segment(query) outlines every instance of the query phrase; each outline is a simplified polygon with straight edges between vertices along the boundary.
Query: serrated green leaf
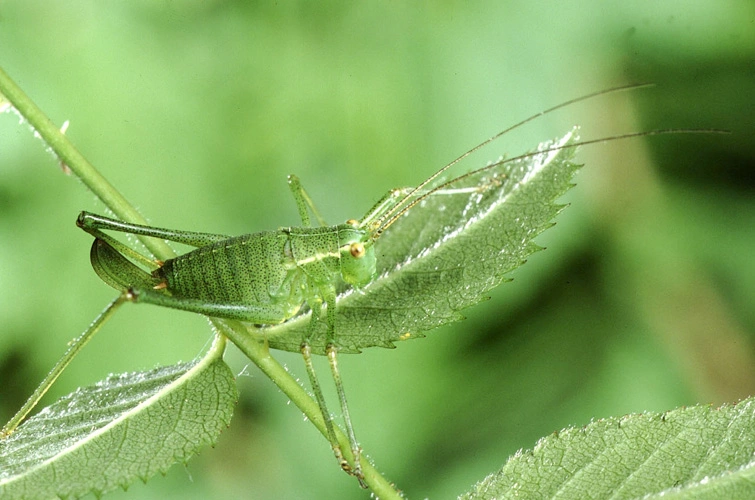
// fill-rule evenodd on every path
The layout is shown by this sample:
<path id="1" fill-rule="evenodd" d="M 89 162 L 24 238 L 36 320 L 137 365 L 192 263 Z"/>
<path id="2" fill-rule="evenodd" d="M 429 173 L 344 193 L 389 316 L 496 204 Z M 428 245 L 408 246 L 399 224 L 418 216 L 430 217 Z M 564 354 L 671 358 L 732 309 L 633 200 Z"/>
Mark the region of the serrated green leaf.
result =
<path id="1" fill-rule="evenodd" d="M 410 210 L 385 232 L 375 244 L 378 261 L 378 277 L 361 291 L 349 290 L 339 294 L 337 301 L 336 338 L 340 352 L 358 352 L 363 348 L 375 346 L 393 347 L 393 342 L 419 336 L 423 332 L 462 318 L 460 311 L 484 299 L 487 292 L 505 280 L 508 273 L 523 263 L 529 255 L 540 248 L 532 239 L 549 226 L 562 207 L 554 201 L 572 186 L 571 180 L 579 166 L 571 162 L 575 147 L 555 148 L 572 144 L 578 139 L 573 130 L 559 141 L 540 143 L 539 154 L 501 163 L 496 167 L 464 178 L 425 200 Z M 283 324 L 261 329 L 272 348 L 298 352 L 309 321 L 309 315 L 305 314 Z M 322 323 L 311 343 L 314 352 L 324 353 L 326 326 Z"/>
<path id="2" fill-rule="evenodd" d="M 233 375 L 221 357 L 223 349 L 217 345 L 202 359 L 143 372 L 114 375 L 93 386 L 79 389 L 46 408 L 23 424 L 9 437 L 0 441 L 0 498 L 5 500 L 39 498 L 76 498 L 92 492 L 98 495 L 118 487 L 125 487 L 139 479 L 145 480 L 158 472 L 163 472 L 176 462 L 185 462 L 203 446 L 214 443 L 220 432 L 229 424 L 238 394 Z"/>
<path id="3" fill-rule="evenodd" d="M 467 499 L 592 499 L 634 499 L 645 498 L 724 499 L 755 498 L 755 398 L 749 398 L 737 404 L 719 407 L 703 406 L 686 407 L 663 413 L 647 413 L 604 419 L 580 428 L 568 428 L 541 439 L 533 450 L 521 451 L 511 458 L 500 471 L 489 476 L 460 498 Z"/>

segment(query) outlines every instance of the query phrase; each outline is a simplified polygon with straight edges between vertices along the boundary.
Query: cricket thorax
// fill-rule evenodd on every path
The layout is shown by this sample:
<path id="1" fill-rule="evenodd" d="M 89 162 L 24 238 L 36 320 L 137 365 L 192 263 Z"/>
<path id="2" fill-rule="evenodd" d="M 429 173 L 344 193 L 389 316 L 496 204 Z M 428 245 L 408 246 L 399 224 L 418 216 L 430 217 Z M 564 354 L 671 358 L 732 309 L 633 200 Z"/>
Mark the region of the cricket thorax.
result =
<path id="1" fill-rule="evenodd" d="M 356 228 L 351 224 L 342 224 L 336 226 L 285 228 L 280 229 L 289 238 L 285 248 L 285 255 L 292 265 L 304 272 L 309 279 L 319 284 L 331 283 L 334 276 L 340 276 L 346 283 L 357 286 L 363 286 L 371 280 L 375 272 L 375 261 L 374 252 L 365 231 Z"/>
<path id="2" fill-rule="evenodd" d="M 281 233 L 286 235 L 288 240 L 285 247 L 285 253 L 291 264 L 302 271 L 312 280 L 317 283 L 331 282 L 333 275 L 339 271 L 339 262 L 340 255 L 339 251 L 338 232 L 335 226 L 324 226 L 322 227 L 299 227 L 281 228 Z"/>

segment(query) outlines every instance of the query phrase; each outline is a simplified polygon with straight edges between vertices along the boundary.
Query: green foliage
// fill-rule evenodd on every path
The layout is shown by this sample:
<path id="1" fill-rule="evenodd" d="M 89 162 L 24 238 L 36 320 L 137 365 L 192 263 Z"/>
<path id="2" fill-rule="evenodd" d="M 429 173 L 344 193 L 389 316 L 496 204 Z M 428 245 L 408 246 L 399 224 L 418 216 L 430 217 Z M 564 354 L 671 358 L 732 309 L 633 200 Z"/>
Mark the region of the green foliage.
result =
<path id="1" fill-rule="evenodd" d="M 665 498 L 682 499 L 745 499 L 755 497 L 755 430 L 755 397 L 736 404 L 715 408 L 707 404 L 661 413 L 647 413 L 602 419 L 580 428 L 568 428 L 541 439 L 533 450 L 519 451 L 501 470 L 478 483 L 472 491 L 460 497 L 465 500 L 480 499 L 535 499 L 558 498 L 563 500 Z"/>
<path id="2" fill-rule="evenodd" d="M 538 151 L 509 161 L 502 160 L 446 183 L 404 213 L 385 233 L 385 250 L 375 249 L 381 260 L 379 278 L 358 293 L 349 290 L 340 296 L 337 309 L 336 338 L 346 352 L 376 345 L 391 346 L 393 342 L 459 318 L 458 311 L 480 301 L 484 293 L 503 281 L 505 274 L 525 261 L 526 256 L 538 248 L 531 240 L 552 222 L 560 207 L 553 202 L 569 188 L 577 166 L 567 160 L 574 156 L 575 133 L 569 133 L 561 141 L 541 144 Z M 124 442 L 120 447 L 129 451 L 125 466 L 137 465 L 122 472 L 117 453 L 103 462 L 107 465 L 116 464 L 117 473 L 103 472 L 94 466 L 94 476 L 74 479 L 70 492 L 66 481 L 31 481 L 53 488 L 62 496 L 105 491 L 117 484 L 125 487 L 138 476 L 144 479 L 156 470 L 163 470 L 168 466 L 160 461 L 157 467 L 144 467 L 130 455 L 136 453 L 145 462 L 152 460 L 152 450 L 143 446 L 144 435 L 138 432 L 110 440 Z M 92 170 L 90 165 L 76 160 L 67 141 L 43 119 L 43 114 L 1 70 L 0 87 L 23 115 L 60 157 L 70 158 L 71 170 L 84 177 Z M 56 436 L 61 428 L 65 430 L 68 420 L 61 418 L 37 430 L 37 420 L 31 420 L 6 442 L 10 451 L 4 459 L 16 476 L 25 478 L 27 459 L 22 445 L 14 449 L 13 444 L 29 438 L 43 440 Z M 298 319 L 263 332 L 265 345 L 297 351 L 305 332 L 296 330 Z M 104 413 L 106 421 L 113 402 L 124 398 L 120 391 L 113 391 L 109 398 L 93 397 L 88 394 L 58 404 L 69 410 Z M 261 368 L 265 363 L 267 350 L 259 351 L 260 344 L 245 336 L 238 336 L 232 322 L 223 328 L 234 342 Z M 158 410 L 153 414 L 140 408 L 135 412 L 156 434 L 146 436 L 147 441 L 158 442 L 163 438 L 165 416 Z M 383 479 L 367 465 L 364 479 L 383 497 L 395 494 Z M 89 464 L 73 461 L 64 461 L 62 473 L 54 472 L 57 479 Z M 180 434 L 192 445 L 203 445 L 207 439 L 201 434 L 194 442 L 191 430 Z M 104 280 L 119 286 L 122 272 L 116 271 L 114 279 L 106 272 Z M 103 181 L 95 181 L 89 187 L 102 198 Z M 282 378 L 265 371 L 284 391 L 283 379 L 291 379 L 286 373 Z M 100 475 L 116 480 L 102 484 L 92 480 Z M 177 459 L 186 458 L 186 453 L 168 450 Z M 102 455 L 100 448 L 93 453 L 84 448 L 84 455 Z M 55 405 L 41 414 L 57 413 Z M 16 480 L 22 492 L 28 483 Z M 287 335 L 275 335 L 275 329 L 282 329 Z M 54 449 L 48 455 L 57 456 L 60 450 Z M 106 381 L 103 388 L 109 389 L 111 384 Z M 109 416 L 117 422 L 119 414 Z M 340 337 L 347 331 L 352 337 Z M 178 407 L 171 401 L 168 408 Z M 98 259 L 92 262 L 98 270 Z M 286 338 L 289 344 L 278 342 Z"/>
<path id="3" fill-rule="evenodd" d="M 329 222 L 360 216 L 388 188 L 412 184 L 476 142 L 517 119 L 584 92 L 633 81 L 658 83 L 655 89 L 572 107 L 503 139 L 470 169 L 501 153 L 516 154 L 579 123 L 586 138 L 666 127 L 711 127 L 733 129 L 731 137 L 673 137 L 592 147 L 579 159 L 587 165 L 557 226 L 535 240 L 547 248 L 514 273 L 515 281 L 491 291 L 492 299 L 463 312 L 468 320 L 444 327 L 425 340 L 399 343 L 398 350 L 373 349 L 339 359 L 360 441 L 380 469 L 409 497 L 448 498 L 496 469 L 510 455 L 554 430 L 595 418 L 707 402 L 736 401 L 752 393 L 755 285 L 753 167 L 753 3 L 749 0 L 691 3 L 578 1 L 574 2 L 386 3 L 341 4 L 224 2 L 128 2 L 119 5 L 83 0 L 55 4 L 33 0 L 2 3 L 1 62 L 58 125 L 71 119 L 67 134 L 155 225 L 236 234 L 299 223 L 285 184 L 286 173 L 298 173 Z M 79 210 L 105 210 L 77 182 L 63 176 L 58 165 L 11 115 L 0 116 L 0 281 L 9 293 L 0 294 L 0 413 L 8 419 L 66 347 L 113 294 L 93 273 L 87 255 L 92 240 L 72 227 Z M 329 448 L 282 393 L 252 366 L 239 381 L 242 401 L 215 449 L 126 493 L 116 490 L 106 498 L 365 498 L 353 481 L 334 467 Z M 61 378 L 53 398 L 112 373 L 169 364 L 193 357 L 207 339 L 206 319 L 156 308 L 126 306 Z M 274 354 L 297 377 L 305 376 L 298 354 Z M 249 361 L 230 348 L 226 358 L 237 374 Z"/>
<path id="4" fill-rule="evenodd" d="M 157 472 L 165 473 L 173 463 L 185 462 L 206 445 L 215 443 L 220 433 L 229 425 L 238 394 L 233 374 L 221 358 L 224 342 L 220 342 L 205 358 L 194 362 L 159 368 L 147 372 L 129 373 L 111 376 L 92 387 L 81 388 L 51 405 L 27 421 L 9 437 L 0 441 L 0 495 L 3 499 L 60 498 L 77 498 L 91 492 L 98 496 L 117 487 L 125 488 L 138 479 L 145 481 Z"/>

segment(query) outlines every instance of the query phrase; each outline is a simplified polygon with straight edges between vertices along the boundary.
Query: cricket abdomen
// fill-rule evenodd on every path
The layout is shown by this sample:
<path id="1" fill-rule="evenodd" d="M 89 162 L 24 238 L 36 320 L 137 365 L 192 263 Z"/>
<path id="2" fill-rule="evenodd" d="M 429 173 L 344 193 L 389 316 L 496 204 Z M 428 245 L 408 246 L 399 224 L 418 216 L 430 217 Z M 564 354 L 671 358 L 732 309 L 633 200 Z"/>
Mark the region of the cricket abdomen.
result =
<path id="1" fill-rule="evenodd" d="M 169 292 L 174 296 L 201 300 L 205 302 L 219 304 L 265 304 L 276 300 L 288 272 L 283 263 L 285 246 L 289 236 L 279 231 L 271 231 L 240 236 L 199 248 L 188 253 L 167 261 L 154 273 L 165 280 Z"/>

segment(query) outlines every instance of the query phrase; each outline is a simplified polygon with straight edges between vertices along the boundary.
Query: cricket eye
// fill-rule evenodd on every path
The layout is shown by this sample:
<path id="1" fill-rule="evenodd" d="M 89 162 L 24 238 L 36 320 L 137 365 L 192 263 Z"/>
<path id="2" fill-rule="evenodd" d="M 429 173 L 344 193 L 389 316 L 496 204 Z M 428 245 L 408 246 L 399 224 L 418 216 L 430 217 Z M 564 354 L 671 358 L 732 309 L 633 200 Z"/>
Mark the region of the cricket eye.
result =
<path id="1" fill-rule="evenodd" d="M 350 253 L 352 257 L 356 258 L 360 258 L 364 256 L 365 254 L 365 248 L 363 244 L 361 243 L 352 243 L 350 246 Z"/>

